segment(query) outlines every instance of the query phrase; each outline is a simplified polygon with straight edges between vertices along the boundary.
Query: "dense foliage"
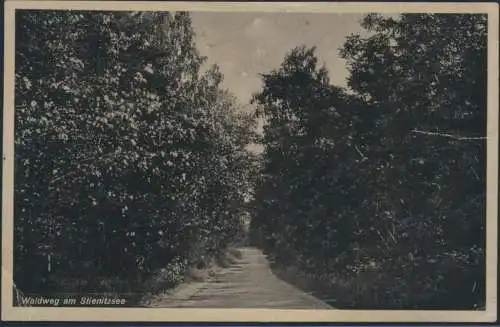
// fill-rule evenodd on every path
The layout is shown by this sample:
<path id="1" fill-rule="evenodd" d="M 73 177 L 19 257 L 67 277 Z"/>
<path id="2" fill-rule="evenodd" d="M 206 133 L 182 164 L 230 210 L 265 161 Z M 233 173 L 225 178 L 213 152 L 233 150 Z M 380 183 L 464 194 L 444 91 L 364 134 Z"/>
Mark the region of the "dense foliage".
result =
<path id="1" fill-rule="evenodd" d="M 421 14 L 406 14 L 396 18 L 367 15 L 361 24 L 368 32 L 368 37 L 350 36 L 341 51 L 349 66 L 348 91 L 330 84 L 327 71 L 319 66 L 314 48 L 298 47 L 288 53 L 279 69 L 262 75 L 264 87 L 254 98 L 260 114 L 266 118 L 262 175 L 256 192 L 255 215 L 252 225 L 253 240 L 265 249 L 280 267 L 294 267 L 308 279 L 314 279 L 322 296 L 336 299 L 338 305 L 353 307 L 434 307 L 470 308 L 484 304 L 485 288 L 485 245 L 486 65 L 486 17 L 481 15 Z"/>
<path id="2" fill-rule="evenodd" d="M 68 290 L 81 292 L 142 289 L 150 276 L 159 276 L 167 288 L 181 282 L 190 266 L 201 267 L 220 257 L 232 243 L 243 240 L 243 219 L 252 208 L 252 239 L 268 253 L 279 273 L 289 268 L 324 298 L 335 298 L 334 307 L 434 307 L 472 308 L 484 304 L 485 280 L 486 45 L 486 17 L 482 15 L 408 14 L 393 18 L 369 14 L 362 23 L 369 36 L 350 35 L 340 52 L 349 67 L 348 89 L 331 85 L 327 69 L 320 67 L 314 48 L 298 47 L 288 53 L 280 68 L 262 75 L 263 88 L 254 98 L 258 114 L 266 120 L 262 137 L 265 152 L 258 158 L 246 149 L 254 139 L 255 120 L 240 108 L 235 98 L 220 85 L 223 77 L 216 66 L 206 69 L 205 60 L 197 51 L 188 13 L 41 11 L 18 11 L 16 17 L 15 248 L 14 282 L 25 294 Z M 257 181 L 251 209 L 248 204 Z"/>
<path id="3" fill-rule="evenodd" d="M 168 285 L 178 283 L 189 266 L 205 264 L 222 253 L 229 244 L 240 238 L 245 203 L 249 197 L 253 160 L 246 147 L 253 139 L 254 119 L 240 110 L 235 99 L 221 87 L 222 76 L 216 66 L 204 71 L 205 59 L 196 51 L 189 14 L 183 13 L 158 13 L 51 11 L 17 11 L 16 23 L 15 242 L 15 283 L 25 293 L 63 290 L 65 281 L 83 280 L 82 291 L 109 290 L 116 286 L 103 286 L 101 282 L 111 278 L 137 284 L 153 273 L 161 272 Z"/>

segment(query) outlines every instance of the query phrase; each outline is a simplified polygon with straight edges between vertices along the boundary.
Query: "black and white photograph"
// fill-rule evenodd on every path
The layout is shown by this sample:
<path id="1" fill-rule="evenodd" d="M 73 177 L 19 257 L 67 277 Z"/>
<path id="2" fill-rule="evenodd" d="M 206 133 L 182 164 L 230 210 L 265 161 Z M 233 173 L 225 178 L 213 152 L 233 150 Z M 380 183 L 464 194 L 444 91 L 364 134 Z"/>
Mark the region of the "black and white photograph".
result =
<path id="1" fill-rule="evenodd" d="M 403 8 L 351 4 L 351 11 L 323 2 L 317 10 L 286 3 L 235 4 L 181 3 L 114 2 L 114 8 L 101 2 L 21 2 L 7 1 L 5 51 L 5 78 L 2 240 L 2 308 L 10 313 L 1 319 L 93 320 L 92 313 L 105 309 L 111 320 L 168 320 L 172 318 L 184 320 L 315 321 L 386 321 L 380 314 L 399 321 L 493 321 L 497 319 L 498 63 L 498 8 L 489 4 L 469 4 L 469 10 L 423 10 L 426 6 Z M 245 309 L 239 318 L 236 310 L 229 315 L 213 309 Z"/>

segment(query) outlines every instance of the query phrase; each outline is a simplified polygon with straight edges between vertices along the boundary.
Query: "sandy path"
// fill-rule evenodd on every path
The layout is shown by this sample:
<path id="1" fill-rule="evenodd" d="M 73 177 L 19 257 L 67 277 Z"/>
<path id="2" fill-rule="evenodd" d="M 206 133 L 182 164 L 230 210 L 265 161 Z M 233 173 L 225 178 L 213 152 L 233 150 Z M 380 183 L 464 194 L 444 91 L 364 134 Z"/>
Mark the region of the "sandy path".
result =
<path id="1" fill-rule="evenodd" d="M 236 264 L 221 270 L 214 276 L 204 282 L 184 284 L 169 294 L 165 293 L 158 296 L 147 306 L 154 307 L 173 307 L 182 308 L 187 307 L 228 308 L 272 308 L 295 309 L 328 309 L 332 308 L 322 301 L 296 288 L 280 279 L 273 274 L 265 257 L 260 250 L 252 248 L 240 248 L 242 257 Z"/>

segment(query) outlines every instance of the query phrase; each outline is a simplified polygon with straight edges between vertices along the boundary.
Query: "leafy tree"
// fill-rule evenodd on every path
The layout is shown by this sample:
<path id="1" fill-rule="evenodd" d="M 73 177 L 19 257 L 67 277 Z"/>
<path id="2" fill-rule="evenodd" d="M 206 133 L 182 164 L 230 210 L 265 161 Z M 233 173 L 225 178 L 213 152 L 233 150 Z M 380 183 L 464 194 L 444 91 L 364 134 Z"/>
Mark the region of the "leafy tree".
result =
<path id="1" fill-rule="evenodd" d="M 416 266 L 422 273 L 437 272 L 435 280 L 441 281 L 447 291 L 468 290 L 454 299 L 462 302 L 456 305 L 469 305 L 480 302 L 484 295 L 485 158 L 486 110 L 486 17 L 482 15 L 437 15 L 403 15 L 398 19 L 386 18 L 376 15 L 368 15 L 362 25 L 374 34 L 364 40 L 356 35 L 347 40 L 343 53 L 350 63 L 350 87 L 367 101 L 367 105 L 379 113 L 382 126 L 378 138 L 384 140 L 383 147 L 370 147 L 374 153 L 392 152 L 380 168 L 382 180 L 373 189 L 383 189 L 390 202 L 386 206 L 390 218 L 383 233 L 393 239 L 398 256 L 409 258 L 408 266 Z M 474 273 L 470 277 L 460 280 L 469 273 L 456 273 L 465 267 Z M 427 267 L 419 268 L 412 258 L 421 258 Z M 455 262 L 454 267 L 439 267 L 438 262 Z"/>
<path id="2" fill-rule="evenodd" d="M 348 210 L 347 206 L 339 209 L 336 199 L 348 201 L 348 190 L 340 187 L 332 188 L 333 184 L 349 180 L 341 176 L 347 172 L 339 158 L 354 158 L 359 156 L 350 143 L 352 122 L 344 118 L 345 111 L 355 105 L 355 99 L 336 87 L 330 86 L 326 69 L 318 67 L 317 59 L 313 50 L 300 47 L 290 52 L 279 70 L 263 75 L 264 90 L 254 98 L 268 122 L 264 128 L 265 160 L 263 173 L 265 177 L 259 190 L 263 204 L 255 219 L 264 227 L 269 229 L 271 247 L 285 246 L 287 254 L 293 260 L 298 256 L 305 262 L 315 258 L 322 262 L 333 257 L 350 243 L 350 234 L 343 231 L 349 223 L 339 211 L 335 218 L 330 214 L 335 210 Z"/>
<path id="3" fill-rule="evenodd" d="M 486 97 L 486 18 L 481 15 L 407 14 L 395 19 L 371 14 L 361 23 L 370 34 L 366 37 L 355 35 L 348 38 L 340 53 L 349 63 L 349 91 L 330 85 L 325 68 L 319 68 L 314 49 L 298 47 L 288 53 L 279 69 L 262 75 L 264 87 L 255 97 L 259 112 L 265 117 L 263 167 L 256 194 L 256 216 L 251 229 L 263 239 L 263 246 L 280 264 L 297 266 L 321 282 L 323 294 L 333 277 L 318 276 L 342 276 L 352 287 L 347 301 L 350 306 L 470 307 L 484 303 L 484 244 Z M 358 280 L 369 278 L 371 292 L 359 290 Z"/>
<path id="4" fill-rule="evenodd" d="M 237 104 L 221 86 L 222 77 L 216 66 L 204 72 L 201 68 L 205 60 L 197 51 L 188 13 L 158 13 L 50 11 L 20 11 L 16 18 L 19 33 L 16 42 L 16 213 L 15 217 L 16 233 L 16 284 L 27 293 L 46 290 L 52 278 L 55 291 L 63 288 L 61 279 L 78 278 L 90 281 L 83 290 L 95 289 L 103 278 L 116 278 L 133 286 L 142 283 L 143 279 L 163 268 L 171 285 L 181 280 L 187 267 L 221 254 L 235 238 L 240 225 L 241 192 L 248 189 L 247 176 L 251 158 L 244 146 L 252 140 L 253 118 L 236 114 Z"/>

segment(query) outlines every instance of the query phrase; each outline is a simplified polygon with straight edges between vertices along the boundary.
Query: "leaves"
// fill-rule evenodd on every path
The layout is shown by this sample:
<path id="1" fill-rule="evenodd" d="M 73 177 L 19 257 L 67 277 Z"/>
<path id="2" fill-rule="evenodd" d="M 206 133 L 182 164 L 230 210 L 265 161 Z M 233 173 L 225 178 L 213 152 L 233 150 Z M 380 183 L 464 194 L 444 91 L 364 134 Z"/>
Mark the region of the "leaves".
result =
<path id="1" fill-rule="evenodd" d="M 24 11 L 17 13 L 19 36 L 16 45 L 16 56 L 22 59 L 16 67 L 16 232 L 16 279 L 27 292 L 43 289 L 42 277 L 47 274 L 44 256 L 49 254 L 67 258 L 53 267 L 52 272 L 61 278 L 80 276 L 91 281 L 98 277 L 115 276 L 130 280 L 165 267 L 177 257 L 194 265 L 207 253 L 218 252 L 235 239 L 243 211 L 244 193 L 249 191 L 248 177 L 252 158 L 244 148 L 249 143 L 253 125 L 250 118 L 236 114 L 238 104 L 220 85 L 222 77 L 216 67 L 201 75 L 200 68 L 204 61 L 196 50 L 189 16 L 181 13 L 146 13 L 139 15 L 123 12 L 76 12 Z M 51 227 L 58 225 L 61 232 L 53 232 Z M 183 277 L 180 271 L 173 273 L 179 278 Z M 46 248 L 42 254 L 37 248 Z M 139 263 L 136 257 L 145 257 Z"/>
<path id="2" fill-rule="evenodd" d="M 371 13 L 361 24 L 369 32 L 367 37 L 354 35 L 347 38 L 341 54 L 349 64 L 348 91 L 330 85 L 326 69 L 319 67 L 314 48 L 297 47 L 289 52 L 278 69 L 262 75 L 263 88 L 254 98 L 258 114 L 265 118 L 262 178 L 258 180 L 252 228 L 261 245 L 283 265 L 296 265 L 301 269 L 350 276 L 354 288 L 356 276 L 373 262 L 381 267 L 377 279 L 370 277 L 371 285 L 405 275 L 394 288 L 403 295 L 384 300 L 355 292 L 371 309 L 386 300 L 385 305 L 471 307 L 484 300 L 484 262 L 466 266 L 459 258 L 469 252 L 471 247 L 484 249 L 485 144 L 486 124 L 486 21 L 483 15 L 405 14 L 393 19 Z M 450 252 L 459 253 L 446 263 L 437 259 Z M 476 291 L 460 293 L 464 283 Z M 438 286 L 437 279 L 446 279 L 446 287 Z M 359 257 L 352 251 L 359 247 L 364 256 Z M 417 296 L 421 287 L 428 287 L 429 291 Z M 464 295 L 459 304 L 448 301 Z M 477 281 L 483 288 L 472 287 Z"/>

